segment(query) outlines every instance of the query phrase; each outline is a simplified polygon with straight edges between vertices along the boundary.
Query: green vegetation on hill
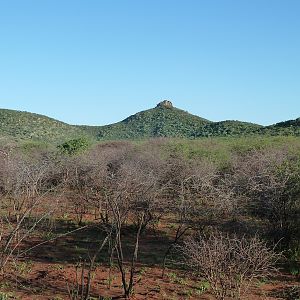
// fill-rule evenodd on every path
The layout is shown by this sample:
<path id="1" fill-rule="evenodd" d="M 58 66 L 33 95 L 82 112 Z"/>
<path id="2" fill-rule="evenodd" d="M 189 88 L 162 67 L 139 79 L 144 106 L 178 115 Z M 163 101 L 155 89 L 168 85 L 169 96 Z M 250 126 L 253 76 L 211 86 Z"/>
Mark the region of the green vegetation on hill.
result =
<path id="1" fill-rule="evenodd" d="M 245 135 L 256 134 L 263 126 L 256 124 L 246 122 L 234 121 L 222 121 L 220 122 L 215 122 L 208 124 L 199 132 L 197 137 L 219 136 L 243 136 Z"/>
<path id="2" fill-rule="evenodd" d="M 300 136 L 300 118 L 298 118 L 294 120 L 290 120 L 282 122 L 269 126 L 262 128 L 263 129 L 259 132 L 263 134 L 274 135 L 291 135 Z"/>
<path id="3" fill-rule="evenodd" d="M 227 137 L 234 136 L 275 135 L 300 135 L 300 119 L 288 121 L 265 127 L 260 125 L 247 122 L 235 121 L 230 120 L 218 122 L 213 122 L 191 114 L 185 111 L 173 107 L 171 102 L 165 101 L 158 104 L 156 108 L 140 112 L 131 116 L 120 122 L 114 124 L 103 126 L 82 126 L 82 129 L 98 140 L 138 139 L 152 138 L 154 137 L 187 138 L 191 139 L 203 137 Z"/>
<path id="4" fill-rule="evenodd" d="M 96 126 L 92 127 L 88 126 L 83 126 L 84 129 L 99 140 L 114 139 L 139 139 L 155 137 L 184 137 L 193 138 L 197 137 L 198 133 L 201 132 L 205 125 L 212 123 L 207 120 L 191 114 L 180 109 L 161 106 L 155 108 L 140 112 L 127 118 L 120 122 L 111 125 L 103 126 Z"/>
<path id="5" fill-rule="evenodd" d="M 31 113 L 4 109 L 0 109 L 0 141 L 15 140 L 27 140 L 51 142 L 60 144 L 68 140 L 82 138 L 87 138 L 91 140 L 103 140 L 136 139 L 136 140 L 159 137 L 182 138 L 194 139 L 204 137 L 229 137 L 265 135 L 270 136 L 282 135 L 287 136 L 300 136 L 300 118 L 275 124 L 267 127 L 251 123 L 236 121 L 229 121 L 213 122 L 191 114 L 178 108 L 173 107 L 172 103 L 168 101 L 163 101 L 154 108 L 137 113 L 117 123 L 104 126 L 80 126 L 70 125 L 45 116 Z"/>
<path id="6" fill-rule="evenodd" d="M 56 120 L 42 115 L 26 112 L 17 111 L 4 109 L 0 109 L 0 133 L 1 137 L 12 137 L 18 140 L 43 140 L 52 142 L 53 141 L 57 142 L 59 141 L 63 141 L 72 137 L 77 137 L 87 134 L 79 128 Z"/>

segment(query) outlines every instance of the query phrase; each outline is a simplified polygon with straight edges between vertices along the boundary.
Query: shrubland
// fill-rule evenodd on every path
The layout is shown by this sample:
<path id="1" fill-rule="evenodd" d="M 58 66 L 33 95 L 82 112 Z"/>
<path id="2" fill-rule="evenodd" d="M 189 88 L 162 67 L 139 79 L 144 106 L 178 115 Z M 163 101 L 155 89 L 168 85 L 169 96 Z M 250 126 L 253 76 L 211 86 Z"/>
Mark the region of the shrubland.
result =
<path id="1" fill-rule="evenodd" d="M 3 291 L 22 293 L 27 274 L 20 274 L 20 265 L 29 260 L 34 264 L 42 261 L 46 265 L 55 263 L 57 251 L 61 251 L 66 260 L 60 260 L 61 268 L 74 268 L 74 272 L 64 277 L 65 285 L 54 288 L 54 293 L 66 299 L 100 299 L 119 296 L 130 298 L 138 297 L 140 288 L 147 289 L 147 299 L 165 297 L 161 289 L 151 285 L 147 269 L 156 270 L 155 279 L 163 284 L 168 280 L 192 289 L 186 293 L 186 298 L 202 299 L 207 294 L 218 299 L 240 299 L 264 280 L 275 280 L 279 276 L 293 276 L 288 278 L 296 282 L 299 275 L 300 236 L 300 141 L 296 137 L 246 137 L 190 140 L 178 139 L 157 139 L 137 141 L 115 141 L 87 144 L 83 139 L 67 141 L 58 147 L 42 143 L 2 144 L 0 151 L 0 193 L 1 197 L 0 268 L 2 276 Z M 181 274 L 189 274 L 189 284 L 180 279 Z M 106 283 L 100 285 L 100 276 Z M 149 294 L 154 288 L 156 295 Z M 27 294 L 31 286 L 27 284 Z"/>

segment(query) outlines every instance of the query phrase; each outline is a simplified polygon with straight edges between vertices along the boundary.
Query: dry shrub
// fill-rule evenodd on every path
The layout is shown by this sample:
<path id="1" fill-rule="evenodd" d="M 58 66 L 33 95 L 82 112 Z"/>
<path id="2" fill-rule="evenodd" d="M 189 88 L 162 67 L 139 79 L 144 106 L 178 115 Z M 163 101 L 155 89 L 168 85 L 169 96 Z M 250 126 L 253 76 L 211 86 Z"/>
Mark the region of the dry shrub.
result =
<path id="1" fill-rule="evenodd" d="M 265 243 L 256 237 L 248 239 L 244 237 L 240 238 L 219 233 L 214 233 L 207 237 L 191 237 L 187 239 L 181 249 L 182 250 L 188 266 L 196 270 L 199 275 L 209 282 L 212 292 L 217 299 L 224 299 L 227 297 L 238 299 L 247 291 L 252 282 L 256 279 L 262 279 L 275 273 L 276 269 L 274 266 L 280 256 L 271 249 L 269 249 Z"/>
<path id="2" fill-rule="evenodd" d="M 45 157 L 36 156 L 30 157 L 24 156 L 17 152 L 10 154 L 2 155 L 0 162 L 1 169 L 0 174 L 0 248 L 0 272 L 3 272 L 5 267 L 13 260 L 17 259 L 19 247 L 44 221 L 49 220 L 56 209 L 60 200 L 58 191 L 59 187 L 53 183 L 52 176 L 55 176 L 55 169 L 53 161 Z M 53 196 L 53 201 L 45 201 L 51 196 Z"/>
<path id="3" fill-rule="evenodd" d="M 300 169 L 299 158 L 291 154 L 286 149 L 275 149 L 267 151 L 256 151 L 244 157 L 238 157 L 234 163 L 234 173 L 231 180 L 235 195 L 244 195 L 247 199 L 247 208 L 249 213 L 253 216 L 258 217 L 269 222 L 270 237 L 277 242 L 281 239 L 281 244 L 290 247 L 293 241 L 299 239 L 300 201 Z"/>

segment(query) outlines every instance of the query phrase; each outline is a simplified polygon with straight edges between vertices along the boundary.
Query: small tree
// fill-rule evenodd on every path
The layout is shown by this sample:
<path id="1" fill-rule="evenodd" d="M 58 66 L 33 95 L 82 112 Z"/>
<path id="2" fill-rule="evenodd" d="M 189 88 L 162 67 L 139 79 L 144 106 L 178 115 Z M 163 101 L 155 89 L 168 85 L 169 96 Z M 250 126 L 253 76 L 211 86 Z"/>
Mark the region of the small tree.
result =
<path id="1" fill-rule="evenodd" d="M 199 217 L 204 217 L 203 206 L 203 198 L 207 198 L 207 189 L 211 190 L 212 181 L 215 176 L 216 169 L 214 165 L 206 161 L 202 161 L 198 162 L 194 161 L 190 161 L 190 162 L 178 157 L 171 157 L 165 164 L 162 169 L 161 182 L 163 189 L 164 202 L 168 203 L 168 207 L 166 207 L 166 211 L 170 212 L 174 217 L 176 225 L 176 229 L 174 237 L 165 252 L 163 260 L 163 265 L 162 278 L 164 276 L 167 258 L 173 249 L 190 229 L 199 230 L 203 228 Z"/>
<path id="2" fill-rule="evenodd" d="M 160 165 L 157 162 L 157 158 L 150 155 L 135 153 L 134 155 L 128 148 L 123 151 L 116 151 L 107 161 L 105 173 L 98 177 L 99 189 L 103 192 L 98 194 L 101 197 L 102 207 L 105 213 L 100 219 L 105 226 L 112 229 L 110 245 L 111 244 L 110 263 L 115 256 L 120 273 L 125 297 L 129 298 L 133 290 L 135 283 L 136 266 L 138 258 L 140 240 L 143 232 L 161 216 L 159 196 L 160 190 L 158 183 L 157 171 Z M 127 259 L 124 255 L 124 231 L 129 224 L 131 225 L 130 235 L 132 234 L 134 241 L 133 247 L 130 251 L 129 268 Z"/>

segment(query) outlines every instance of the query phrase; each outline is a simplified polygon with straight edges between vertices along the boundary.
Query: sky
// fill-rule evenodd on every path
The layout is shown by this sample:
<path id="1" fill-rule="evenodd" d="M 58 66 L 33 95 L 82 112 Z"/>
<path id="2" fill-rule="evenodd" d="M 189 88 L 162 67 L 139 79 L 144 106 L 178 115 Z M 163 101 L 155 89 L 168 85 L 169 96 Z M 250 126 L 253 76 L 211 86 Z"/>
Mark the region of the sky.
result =
<path id="1" fill-rule="evenodd" d="M 117 122 L 139 111 L 154 107 L 160 100 L 169 99 L 177 107 L 213 121 L 229 119 L 247 121 L 265 125 L 300 117 L 300 0 L 62 0 L 0 0 L 0 107 L 44 114 L 71 124 L 102 125 Z"/>

